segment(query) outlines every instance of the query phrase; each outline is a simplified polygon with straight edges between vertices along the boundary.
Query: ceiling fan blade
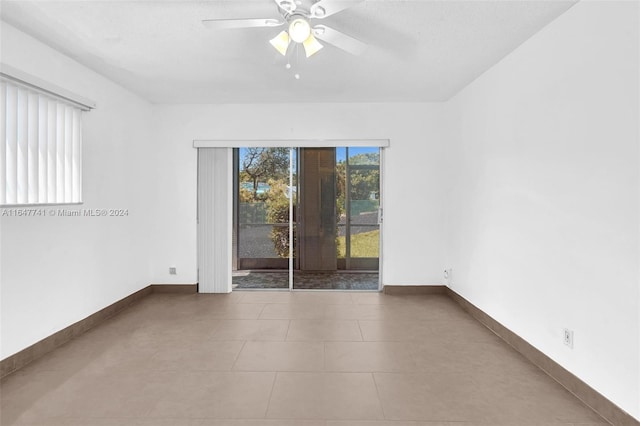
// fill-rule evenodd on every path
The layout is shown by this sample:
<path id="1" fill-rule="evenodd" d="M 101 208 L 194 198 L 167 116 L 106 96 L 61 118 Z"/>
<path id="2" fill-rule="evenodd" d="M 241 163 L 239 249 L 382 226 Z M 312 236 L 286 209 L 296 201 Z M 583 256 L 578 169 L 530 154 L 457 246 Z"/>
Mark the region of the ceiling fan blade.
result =
<path id="1" fill-rule="evenodd" d="M 367 46 L 366 44 L 354 38 L 332 28 L 322 25 L 316 25 L 313 29 L 313 35 L 317 38 L 354 55 L 360 55 L 366 50 Z"/>
<path id="2" fill-rule="evenodd" d="M 321 19 L 330 16 L 348 8 L 352 7 L 365 0 L 320 0 L 312 5 L 310 8 L 310 13 L 311 17 Z"/>
<path id="3" fill-rule="evenodd" d="M 203 20 L 202 22 L 205 27 L 215 29 L 236 29 L 243 28 L 266 27 L 275 27 L 283 25 L 285 22 L 275 19 L 261 18 L 259 19 L 217 19 Z"/>
<path id="4" fill-rule="evenodd" d="M 296 10 L 297 6 L 294 0 L 274 0 L 278 7 L 288 13 L 291 13 Z"/>

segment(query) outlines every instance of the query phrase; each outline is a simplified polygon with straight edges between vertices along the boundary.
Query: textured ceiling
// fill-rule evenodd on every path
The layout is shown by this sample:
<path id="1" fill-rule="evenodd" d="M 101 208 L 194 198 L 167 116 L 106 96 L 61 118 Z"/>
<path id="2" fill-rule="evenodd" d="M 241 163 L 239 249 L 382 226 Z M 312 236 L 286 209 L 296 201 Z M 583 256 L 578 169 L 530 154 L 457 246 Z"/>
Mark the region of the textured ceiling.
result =
<path id="1" fill-rule="evenodd" d="M 206 1 L 118 0 L 103 1 L 87 0 L 63 1 L 2 0 L 1 16 L 3 20 L 52 46 L 152 102 L 163 103 L 359 102 L 441 101 L 449 98 L 570 7 L 575 1 L 394 1 L 388 0 L 366 1 L 321 22 L 369 44 L 367 51 L 360 56 L 353 56 L 329 45 L 311 58 L 292 59 L 293 71 L 285 69 L 286 60 L 269 45 L 268 40 L 279 32 L 280 28 L 263 28 L 212 30 L 201 25 L 201 19 L 221 18 L 280 17 L 273 0 L 210 0 Z M 300 81 L 292 78 L 295 71 L 301 75 Z"/>

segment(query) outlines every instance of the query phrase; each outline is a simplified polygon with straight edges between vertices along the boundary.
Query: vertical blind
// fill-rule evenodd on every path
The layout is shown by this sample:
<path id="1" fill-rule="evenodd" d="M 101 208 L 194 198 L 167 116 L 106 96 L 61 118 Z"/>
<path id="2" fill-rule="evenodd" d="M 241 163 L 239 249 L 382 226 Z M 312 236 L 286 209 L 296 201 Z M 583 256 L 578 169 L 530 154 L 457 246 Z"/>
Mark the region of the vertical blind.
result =
<path id="1" fill-rule="evenodd" d="M 0 162 L 0 205 L 80 203 L 81 199 L 81 168 L 82 148 L 81 109 L 72 104 L 8 81 L 0 81 Z"/>
<path id="2" fill-rule="evenodd" d="M 233 195 L 232 168 L 232 148 L 204 148 L 198 150 L 198 287 L 200 293 L 228 293 L 232 291 L 232 216 Z"/>

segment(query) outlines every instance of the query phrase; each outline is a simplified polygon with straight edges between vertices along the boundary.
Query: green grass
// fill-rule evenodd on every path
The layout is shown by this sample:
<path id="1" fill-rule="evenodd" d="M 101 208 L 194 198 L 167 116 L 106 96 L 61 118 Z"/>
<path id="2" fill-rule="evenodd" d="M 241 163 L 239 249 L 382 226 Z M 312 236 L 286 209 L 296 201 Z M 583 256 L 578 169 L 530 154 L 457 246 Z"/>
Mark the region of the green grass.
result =
<path id="1" fill-rule="evenodd" d="M 351 240 L 351 257 L 372 257 L 376 258 L 379 257 L 379 230 L 376 230 L 368 232 L 352 235 Z M 345 236 L 342 237 L 338 237 L 338 258 L 344 258 L 346 249 L 345 240 Z"/>

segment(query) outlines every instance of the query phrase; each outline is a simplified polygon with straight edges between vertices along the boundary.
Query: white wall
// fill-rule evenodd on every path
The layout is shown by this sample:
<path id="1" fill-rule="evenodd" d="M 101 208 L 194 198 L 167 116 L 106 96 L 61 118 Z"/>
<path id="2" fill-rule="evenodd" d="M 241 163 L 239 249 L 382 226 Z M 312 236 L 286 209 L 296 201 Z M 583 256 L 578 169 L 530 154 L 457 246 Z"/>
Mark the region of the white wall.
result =
<path id="1" fill-rule="evenodd" d="M 157 156 L 158 201 L 155 234 L 162 236 L 155 244 L 152 267 L 154 283 L 196 283 L 196 151 L 192 146 L 193 139 L 390 139 L 391 147 L 385 151 L 384 186 L 385 226 L 384 231 L 383 284 L 440 284 L 443 249 L 443 195 L 442 176 L 444 172 L 443 151 L 446 145 L 441 124 L 442 106 L 430 104 L 279 104 L 275 105 L 191 105 L 154 107 L 154 140 Z M 178 268 L 178 275 L 168 275 L 168 268 L 172 264 Z"/>
<path id="2" fill-rule="evenodd" d="M 5 63 L 97 102 L 97 109 L 84 114 L 83 135 L 83 166 L 84 206 L 58 206 L 70 209 L 123 208 L 129 211 L 129 217 L 94 218 L 88 217 L 0 217 L 1 350 L 0 358 L 4 358 L 150 284 L 149 251 L 149 219 L 153 214 L 150 204 L 153 179 L 148 173 L 150 160 L 148 155 L 150 146 L 151 108 L 149 104 L 76 62 L 2 22 L 1 29 L 1 60 Z"/>
<path id="3" fill-rule="evenodd" d="M 98 108 L 84 116 L 84 208 L 128 208 L 131 215 L 125 218 L 0 218 L 1 359 L 151 283 L 196 283 L 196 150 L 191 147 L 193 139 L 337 139 L 390 138 L 392 147 L 385 151 L 385 209 L 384 284 L 439 284 L 444 266 L 453 268 L 451 287 L 639 419 L 640 343 L 639 240 L 638 43 L 637 3 L 581 2 L 531 39 L 446 104 L 322 104 L 150 106 L 144 101 L 2 22 L 2 61 L 97 101 Z M 575 349 L 562 346 L 561 333 L 564 326 L 575 331 Z M 167 275 L 169 265 L 179 268 L 176 276 Z"/>
<path id="4" fill-rule="evenodd" d="M 449 239 L 446 265 L 453 268 L 452 288 L 634 416 L 640 418 L 640 305 L 638 263 L 639 207 L 638 2 L 580 2 L 532 38 L 452 99 L 447 106 L 452 133 L 449 157 L 452 167 L 449 174 L 447 235 Z M 563 346 L 562 333 L 564 327 L 574 330 L 574 349 Z"/>

